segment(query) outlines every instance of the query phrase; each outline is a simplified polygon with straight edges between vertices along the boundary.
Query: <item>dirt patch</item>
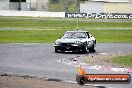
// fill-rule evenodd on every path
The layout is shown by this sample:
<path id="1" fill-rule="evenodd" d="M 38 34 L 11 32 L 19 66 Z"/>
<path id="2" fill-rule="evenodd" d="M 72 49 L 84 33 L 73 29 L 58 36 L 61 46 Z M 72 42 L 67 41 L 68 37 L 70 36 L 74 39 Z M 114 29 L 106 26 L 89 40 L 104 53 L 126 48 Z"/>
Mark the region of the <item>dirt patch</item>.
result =
<path id="1" fill-rule="evenodd" d="M 96 65 L 110 67 L 129 67 L 127 66 L 121 65 L 114 63 L 112 59 L 115 59 L 113 58 L 119 56 L 132 55 L 132 52 L 127 52 L 129 53 L 105 53 L 93 54 L 89 54 L 85 56 L 84 55 L 83 62 L 84 62 L 88 64 L 89 65 Z"/>
<path id="2" fill-rule="evenodd" d="M 26 76 L 22 77 L 15 76 L 11 76 L 5 75 L 7 76 L 2 75 L 4 76 L 0 76 L 0 88 L 95 88 L 97 87 L 85 86 L 80 86 L 77 84 L 66 83 L 62 82 L 48 81 L 47 81 L 43 79 L 34 78 L 30 77 L 24 77 Z"/>

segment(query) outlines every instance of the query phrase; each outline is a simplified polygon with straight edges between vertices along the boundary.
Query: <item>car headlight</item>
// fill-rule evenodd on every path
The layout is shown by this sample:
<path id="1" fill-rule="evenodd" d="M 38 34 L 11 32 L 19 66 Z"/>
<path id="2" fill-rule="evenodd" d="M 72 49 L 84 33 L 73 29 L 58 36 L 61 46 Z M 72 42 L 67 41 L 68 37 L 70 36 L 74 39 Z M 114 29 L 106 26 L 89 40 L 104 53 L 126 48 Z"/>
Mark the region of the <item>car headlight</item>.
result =
<path id="1" fill-rule="evenodd" d="M 55 42 L 55 45 L 60 45 L 60 42 Z"/>

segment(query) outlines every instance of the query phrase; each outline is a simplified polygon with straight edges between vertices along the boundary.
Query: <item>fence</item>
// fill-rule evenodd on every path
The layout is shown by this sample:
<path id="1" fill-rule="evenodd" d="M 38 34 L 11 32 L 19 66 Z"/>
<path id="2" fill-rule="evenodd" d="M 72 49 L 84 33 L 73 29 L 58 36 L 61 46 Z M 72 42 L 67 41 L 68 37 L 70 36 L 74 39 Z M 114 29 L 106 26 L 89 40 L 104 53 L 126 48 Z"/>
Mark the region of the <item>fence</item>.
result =
<path id="1" fill-rule="evenodd" d="M 29 16 L 34 17 L 58 17 L 65 18 L 65 12 L 52 12 L 38 11 L 16 11 L 12 10 L 14 11 L 8 10 L 0 10 L 0 16 L 27 16 L 31 17 Z"/>

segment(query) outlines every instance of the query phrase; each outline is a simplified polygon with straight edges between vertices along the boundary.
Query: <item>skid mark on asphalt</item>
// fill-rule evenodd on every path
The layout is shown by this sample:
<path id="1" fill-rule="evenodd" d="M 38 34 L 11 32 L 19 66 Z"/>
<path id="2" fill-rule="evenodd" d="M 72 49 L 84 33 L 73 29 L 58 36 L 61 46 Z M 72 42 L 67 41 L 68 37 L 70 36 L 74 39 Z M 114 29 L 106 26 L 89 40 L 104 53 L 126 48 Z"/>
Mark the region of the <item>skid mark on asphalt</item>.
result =
<path id="1" fill-rule="evenodd" d="M 99 66 L 97 65 L 91 66 L 87 64 L 82 62 L 82 60 L 81 60 L 83 56 L 76 56 L 78 57 L 68 58 L 70 59 L 65 59 L 57 60 L 57 62 L 71 66 L 76 67 L 80 67 L 81 65 L 82 68 L 95 70 L 104 71 L 110 71 L 119 72 L 123 72 L 132 73 L 132 69 L 124 68 L 108 67 L 104 66 Z M 108 54 L 106 53 L 99 53 L 102 54 Z"/>

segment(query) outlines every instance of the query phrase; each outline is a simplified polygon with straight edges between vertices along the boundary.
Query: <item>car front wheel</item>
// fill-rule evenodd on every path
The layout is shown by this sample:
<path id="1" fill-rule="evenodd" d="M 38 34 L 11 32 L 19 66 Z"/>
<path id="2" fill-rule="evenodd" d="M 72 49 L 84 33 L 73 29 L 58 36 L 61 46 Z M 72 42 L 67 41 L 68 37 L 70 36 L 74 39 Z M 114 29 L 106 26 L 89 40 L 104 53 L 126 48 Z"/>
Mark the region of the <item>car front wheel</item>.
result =
<path id="1" fill-rule="evenodd" d="M 87 53 L 88 51 L 88 45 L 86 44 L 84 48 L 82 50 L 83 53 Z"/>
<path id="2" fill-rule="evenodd" d="M 92 46 L 89 50 L 89 52 L 95 52 L 97 50 L 94 49 L 95 45 L 94 42 Z"/>
<path id="3" fill-rule="evenodd" d="M 55 52 L 58 53 L 58 48 L 55 47 Z"/>

